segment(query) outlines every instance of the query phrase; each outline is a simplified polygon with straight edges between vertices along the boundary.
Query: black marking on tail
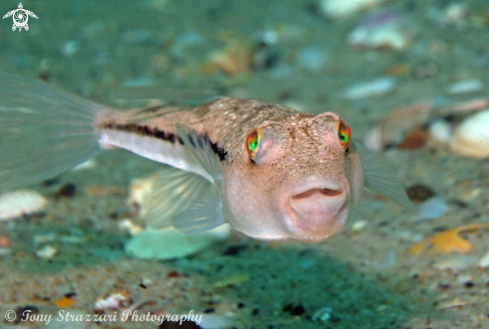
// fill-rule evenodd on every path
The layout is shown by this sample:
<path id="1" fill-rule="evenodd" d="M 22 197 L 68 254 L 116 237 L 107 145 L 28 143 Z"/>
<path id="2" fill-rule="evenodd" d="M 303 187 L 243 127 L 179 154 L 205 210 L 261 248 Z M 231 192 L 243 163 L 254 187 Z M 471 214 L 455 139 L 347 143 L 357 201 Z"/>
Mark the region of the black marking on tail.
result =
<path id="1" fill-rule="evenodd" d="M 174 144 L 178 142 L 180 145 L 184 145 L 184 140 L 179 136 L 173 133 L 168 133 L 159 129 L 155 127 L 150 127 L 145 125 L 129 124 L 118 124 L 108 123 L 101 126 L 102 129 L 121 131 L 134 133 L 139 135 L 146 136 L 150 136 L 162 140 L 170 142 Z M 226 161 L 227 153 L 224 149 L 219 147 L 217 143 L 213 143 L 207 134 L 203 135 L 199 135 L 197 141 L 195 141 L 193 136 L 189 135 L 189 141 L 194 147 L 198 146 L 203 149 L 205 144 L 208 142 L 215 154 L 219 157 L 220 161 Z"/>

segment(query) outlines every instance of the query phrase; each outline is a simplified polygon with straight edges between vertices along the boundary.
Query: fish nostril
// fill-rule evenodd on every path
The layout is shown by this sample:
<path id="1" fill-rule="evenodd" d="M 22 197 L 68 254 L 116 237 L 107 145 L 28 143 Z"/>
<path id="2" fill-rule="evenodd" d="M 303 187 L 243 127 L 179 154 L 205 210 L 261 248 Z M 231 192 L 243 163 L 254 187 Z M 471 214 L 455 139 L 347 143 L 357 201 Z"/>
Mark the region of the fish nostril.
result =
<path id="1" fill-rule="evenodd" d="M 302 193 L 296 195 L 291 197 L 292 200 L 297 201 L 309 198 L 314 196 L 318 196 L 333 197 L 341 195 L 342 193 L 341 191 L 325 188 L 314 188 Z"/>

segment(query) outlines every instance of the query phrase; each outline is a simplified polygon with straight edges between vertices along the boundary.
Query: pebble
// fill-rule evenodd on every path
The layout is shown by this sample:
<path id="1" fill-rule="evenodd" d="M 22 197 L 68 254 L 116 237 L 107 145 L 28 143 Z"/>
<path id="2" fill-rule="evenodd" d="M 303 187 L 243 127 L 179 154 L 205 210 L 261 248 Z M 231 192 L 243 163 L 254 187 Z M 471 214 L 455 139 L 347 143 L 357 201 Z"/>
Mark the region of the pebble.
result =
<path id="1" fill-rule="evenodd" d="M 489 268 L 489 252 L 487 252 L 479 261 L 478 266 L 484 269 L 485 269 Z"/>
<path id="2" fill-rule="evenodd" d="M 45 208 L 48 202 L 46 198 L 39 193 L 33 190 L 19 190 L 17 191 L 11 192 L 0 195 L 0 221 L 4 221 L 9 220 L 26 215 L 40 212 Z"/>
<path id="3" fill-rule="evenodd" d="M 446 201 L 440 197 L 432 197 L 424 202 L 418 207 L 418 211 L 416 220 L 419 221 L 429 220 L 439 218 L 445 215 L 450 209 Z"/>
<path id="4" fill-rule="evenodd" d="M 342 94 L 344 98 L 351 100 L 361 99 L 373 96 L 386 94 L 390 92 L 394 89 L 395 85 L 395 79 L 388 77 L 383 77 L 367 82 L 356 84 L 349 87 L 344 90 Z"/>
<path id="5" fill-rule="evenodd" d="M 364 220 L 359 220 L 355 222 L 354 222 L 351 227 L 350 230 L 352 232 L 358 232 L 362 230 L 367 226 L 368 222 Z"/>
<path id="6" fill-rule="evenodd" d="M 450 148 L 455 154 L 466 157 L 480 159 L 489 157 L 489 109 L 488 109 L 470 116 L 465 119 L 455 130 L 450 141 Z"/>
<path id="7" fill-rule="evenodd" d="M 317 72 L 324 68 L 328 60 L 328 54 L 323 50 L 316 47 L 308 47 L 299 52 L 298 57 L 298 62 L 301 67 L 309 71 L 313 72 Z"/>
<path id="8" fill-rule="evenodd" d="M 60 51 L 64 56 L 69 57 L 70 57 L 74 55 L 78 52 L 79 48 L 79 46 L 78 42 L 73 40 L 69 40 L 62 45 Z"/>
<path id="9" fill-rule="evenodd" d="M 407 195 L 411 201 L 423 202 L 432 197 L 435 195 L 435 192 L 430 188 L 424 185 L 418 184 L 417 184 L 410 186 L 407 190 Z"/>
<path id="10" fill-rule="evenodd" d="M 314 321 L 317 321 L 326 322 L 330 320 L 332 316 L 332 308 L 328 307 L 323 307 L 315 312 L 312 317 L 313 322 Z"/>
<path id="11" fill-rule="evenodd" d="M 472 93 L 480 91 L 484 88 L 482 81 L 474 79 L 475 80 L 466 80 L 457 82 L 450 85 L 448 89 L 448 93 L 451 94 L 465 94 Z"/>
<path id="12" fill-rule="evenodd" d="M 54 247 L 48 244 L 39 249 L 35 252 L 38 257 L 42 259 L 47 260 L 51 259 L 57 254 L 58 250 Z"/>
<path id="13" fill-rule="evenodd" d="M 135 224 L 129 219 L 123 219 L 118 222 L 118 228 L 122 231 L 127 231 L 131 236 L 135 236 L 143 232 L 144 228 L 142 226 Z"/>
<path id="14" fill-rule="evenodd" d="M 428 129 L 429 133 L 429 140 L 431 145 L 435 145 L 446 144 L 450 140 L 452 133 L 452 127 L 447 121 L 443 120 L 437 120 L 430 124 Z"/>
<path id="15" fill-rule="evenodd" d="M 352 1 L 340 0 L 320 0 L 320 10 L 324 15 L 329 16 L 340 18 L 345 18 L 367 8 L 370 8 L 383 2 L 385 0 L 356 0 Z"/>
<path id="16" fill-rule="evenodd" d="M 404 50 L 409 44 L 413 34 L 403 15 L 395 11 L 386 10 L 382 9 L 371 14 L 365 17 L 359 25 L 351 31 L 347 38 L 347 42 L 354 47 L 372 49 L 383 49 Z"/>
<path id="17" fill-rule="evenodd" d="M 47 233 L 38 234 L 34 235 L 33 240 L 33 242 L 34 246 L 38 246 L 51 242 L 55 241 L 57 239 L 57 235 L 53 232 L 45 232 Z"/>
<path id="18" fill-rule="evenodd" d="M 66 184 L 59 190 L 57 194 L 60 196 L 64 197 L 71 198 L 76 194 L 76 190 L 77 190 L 75 185 L 71 183 L 67 183 L 69 184 Z"/>
<path id="19" fill-rule="evenodd" d="M 468 9 L 466 4 L 457 2 L 453 2 L 455 3 L 451 3 L 444 8 L 443 12 L 443 16 L 442 23 L 447 24 L 445 25 L 450 25 L 459 23 L 465 19 L 468 13 Z"/>
<path id="20" fill-rule="evenodd" d="M 469 267 L 477 265 L 477 258 L 473 256 L 461 255 L 455 255 L 437 262 L 432 266 L 438 270 L 450 270 L 454 273 L 457 273 Z"/>

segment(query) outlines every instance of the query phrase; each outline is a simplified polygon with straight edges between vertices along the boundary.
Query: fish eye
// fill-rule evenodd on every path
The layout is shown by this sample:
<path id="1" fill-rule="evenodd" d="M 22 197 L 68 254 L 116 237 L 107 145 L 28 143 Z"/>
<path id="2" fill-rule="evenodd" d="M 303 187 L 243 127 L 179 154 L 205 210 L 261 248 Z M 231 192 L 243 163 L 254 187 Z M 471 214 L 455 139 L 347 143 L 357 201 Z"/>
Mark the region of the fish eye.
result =
<path id="1" fill-rule="evenodd" d="M 349 127 L 344 121 L 340 120 L 338 128 L 338 137 L 343 149 L 347 150 L 351 136 L 350 129 Z"/>
<path id="2" fill-rule="evenodd" d="M 256 156 L 256 152 L 257 152 L 261 137 L 257 129 L 254 129 L 248 136 L 246 141 L 246 145 L 247 151 L 249 156 L 252 161 L 254 160 Z"/>

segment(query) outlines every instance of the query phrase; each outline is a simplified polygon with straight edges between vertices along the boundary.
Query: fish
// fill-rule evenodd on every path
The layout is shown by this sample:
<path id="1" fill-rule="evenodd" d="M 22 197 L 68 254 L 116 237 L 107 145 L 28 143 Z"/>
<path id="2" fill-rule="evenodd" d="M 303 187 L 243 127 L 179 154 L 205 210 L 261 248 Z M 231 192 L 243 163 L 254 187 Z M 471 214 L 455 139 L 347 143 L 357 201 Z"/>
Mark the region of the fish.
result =
<path id="1" fill-rule="evenodd" d="M 335 112 L 325 112 L 317 115 L 299 112 L 289 107 L 253 99 L 241 99 L 230 97 L 217 97 L 202 105 L 190 107 L 174 106 L 156 106 L 148 108 L 123 110 L 103 106 L 59 90 L 43 82 L 14 75 L 2 73 L 0 77 L 0 192 L 4 192 L 35 184 L 65 172 L 106 150 L 120 148 L 163 164 L 154 182 L 155 189 L 150 196 L 149 209 L 145 217 L 146 225 L 153 229 L 175 228 L 188 233 L 202 232 L 227 223 L 234 229 L 254 239 L 270 241 L 295 241 L 313 243 L 323 242 L 348 228 L 359 205 L 364 187 L 371 189 L 408 208 L 413 208 L 395 174 L 381 158 L 354 142 L 350 128 Z"/>

